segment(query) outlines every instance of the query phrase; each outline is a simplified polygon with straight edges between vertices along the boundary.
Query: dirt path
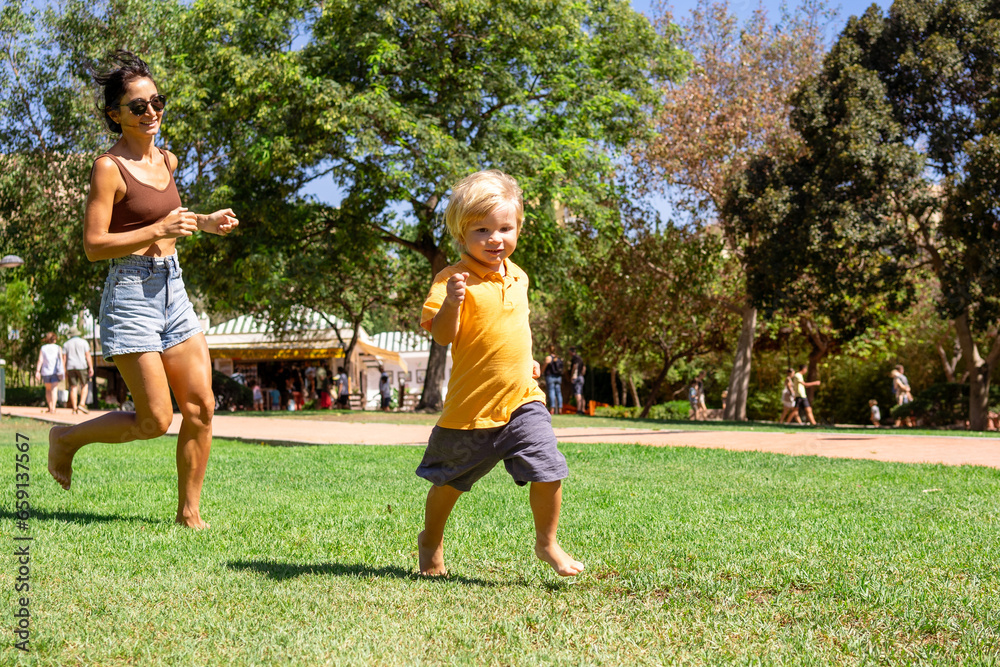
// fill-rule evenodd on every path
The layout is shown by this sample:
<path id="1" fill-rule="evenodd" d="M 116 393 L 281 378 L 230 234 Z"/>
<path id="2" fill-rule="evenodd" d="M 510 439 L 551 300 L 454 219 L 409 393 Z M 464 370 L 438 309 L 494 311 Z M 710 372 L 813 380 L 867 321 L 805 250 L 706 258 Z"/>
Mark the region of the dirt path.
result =
<path id="1" fill-rule="evenodd" d="M 725 449 L 740 451 L 758 451 L 792 455 L 807 455 L 915 463 L 939 463 L 949 465 L 976 465 L 1000 468 L 1000 437 L 985 438 L 909 435 L 897 431 L 873 432 L 869 434 L 808 430 L 782 432 L 657 430 L 597 427 L 556 428 L 556 435 L 561 443 L 578 443 L 597 442 Z M 249 441 L 289 444 L 317 444 L 424 445 L 432 426 L 338 422 L 320 420 L 256 417 L 222 414 L 215 417 L 213 425 L 214 436 Z M 48 415 L 39 407 L 2 406 L 2 415 L 14 415 L 58 423 L 76 423 L 104 413 L 93 411 L 88 415 L 73 415 L 69 409 L 59 409 L 55 415 Z M 176 434 L 180 424 L 180 415 L 176 415 L 168 433 Z"/>

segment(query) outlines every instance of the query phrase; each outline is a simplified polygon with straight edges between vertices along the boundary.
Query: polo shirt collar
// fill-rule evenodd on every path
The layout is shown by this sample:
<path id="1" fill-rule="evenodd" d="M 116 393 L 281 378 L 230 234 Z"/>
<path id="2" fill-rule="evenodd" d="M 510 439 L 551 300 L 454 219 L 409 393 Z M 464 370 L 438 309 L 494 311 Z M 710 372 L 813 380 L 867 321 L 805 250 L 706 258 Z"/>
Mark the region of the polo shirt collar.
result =
<path id="1" fill-rule="evenodd" d="M 491 274 L 500 272 L 487 268 L 485 265 L 473 259 L 468 253 L 461 253 L 462 262 L 469 268 L 471 272 L 475 273 L 479 278 L 485 280 Z M 503 261 L 505 269 L 505 275 L 511 276 L 511 263 L 506 257 Z"/>

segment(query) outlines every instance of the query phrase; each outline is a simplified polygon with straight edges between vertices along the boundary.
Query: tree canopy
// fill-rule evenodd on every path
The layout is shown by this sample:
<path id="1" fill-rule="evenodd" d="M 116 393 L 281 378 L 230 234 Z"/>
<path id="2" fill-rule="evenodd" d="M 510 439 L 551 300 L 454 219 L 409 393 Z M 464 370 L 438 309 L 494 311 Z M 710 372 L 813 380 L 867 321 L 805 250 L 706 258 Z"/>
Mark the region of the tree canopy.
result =
<path id="1" fill-rule="evenodd" d="M 104 54 L 119 47 L 134 50 L 151 63 L 161 90 L 170 97 L 162 139 L 181 161 L 178 177 L 185 203 L 193 207 L 233 206 L 241 220 L 240 234 L 221 243 L 209 238 L 180 245 L 186 264 L 199 267 L 189 282 L 213 310 L 279 313 L 289 300 L 316 298 L 316 292 L 297 286 L 303 265 L 322 271 L 364 255 L 372 238 L 395 249 L 378 251 L 413 268 L 409 253 L 425 259 L 424 277 L 392 286 L 411 291 L 456 258 L 441 217 L 450 184 L 472 171 L 496 166 L 516 176 L 526 193 L 525 242 L 517 260 L 531 268 L 571 262 L 573 234 L 557 211 L 572 210 L 571 221 L 596 226 L 610 215 L 605 203 L 618 151 L 643 127 L 645 108 L 657 98 L 655 81 L 681 75 L 688 62 L 667 33 L 659 33 L 624 0 L 494 2 L 396 0 L 380 3 L 238 0 L 156 3 L 153 9 L 128 0 L 68 1 L 57 11 L 22 11 L 4 24 L 7 34 L 24 46 L 22 58 L 7 60 L 48 72 L 52 89 L 35 121 L 64 139 L 62 152 L 80 156 L 78 170 L 64 180 L 77 199 L 61 217 L 65 253 L 78 261 L 83 252 L 75 249 L 88 163 L 107 139 L 93 114 L 89 69 L 101 66 Z M 42 214 L 29 218 L 8 206 L 4 227 L 22 239 L 50 230 Z M 304 185 L 317 178 L 330 179 L 343 194 L 339 207 L 309 200 L 300 194 Z M 434 348 L 424 401 L 430 408 L 439 403 L 445 349 Z M 10 141 L 7 133 L 0 152 L 36 155 L 39 144 Z M 65 304 L 71 295 L 52 290 L 53 298 Z M 25 92 L 4 79 L 4 91 Z M 61 65 L 45 71 L 49 59 Z M 539 276 L 542 284 L 557 270 Z"/>
<path id="2" fill-rule="evenodd" d="M 728 202 L 740 233 L 759 233 L 765 240 L 752 260 L 751 287 L 760 302 L 799 304 L 804 291 L 820 295 L 830 315 L 844 327 L 863 328 L 884 309 L 890 310 L 909 299 L 914 270 L 926 264 L 940 282 L 939 312 L 953 320 L 964 358 L 971 368 L 970 421 L 974 428 L 985 428 L 990 375 L 1000 355 L 998 286 L 1000 239 L 997 202 L 1000 77 L 1000 4 L 983 0 L 951 2 L 914 2 L 898 0 L 885 17 L 873 6 L 863 17 L 851 20 L 825 61 L 821 74 L 810 80 L 795 99 L 793 123 L 804 139 L 806 151 L 791 160 L 759 159 L 749 166 Z"/>

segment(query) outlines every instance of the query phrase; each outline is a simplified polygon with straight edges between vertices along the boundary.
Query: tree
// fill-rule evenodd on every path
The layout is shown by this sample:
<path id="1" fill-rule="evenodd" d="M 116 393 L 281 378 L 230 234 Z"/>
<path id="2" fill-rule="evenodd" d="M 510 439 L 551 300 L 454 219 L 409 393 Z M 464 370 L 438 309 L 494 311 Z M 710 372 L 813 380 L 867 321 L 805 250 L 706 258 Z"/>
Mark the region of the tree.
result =
<path id="1" fill-rule="evenodd" d="M 680 360 L 690 360 L 722 343 L 732 329 L 732 315 L 724 309 L 717 308 L 711 295 L 719 286 L 722 240 L 718 233 L 685 230 L 668 223 L 651 222 L 648 213 L 622 201 L 622 225 L 615 234 L 610 228 L 585 242 L 582 250 L 585 260 L 571 273 L 572 282 L 584 291 L 585 298 L 567 304 L 576 303 L 578 310 L 565 319 L 579 322 L 577 338 L 593 358 L 614 369 L 628 368 L 651 380 L 644 387 L 646 396 L 640 417 L 645 417 L 662 392 L 663 384 L 673 366 Z"/>
<path id="2" fill-rule="evenodd" d="M 481 168 L 500 167 L 517 177 L 526 194 L 526 234 L 540 264 L 558 267 L 565 233 L 548 214 L 555 200 L 592 223 L 608 215 L 602 205 L 612 167 L 609 149 L 624 146 L 643 121 L 643 107 L 655 98 L 650 78 L 674 77 L 685 63 L 667 37 L 658 36 L 647 21 L 621 0 L 496 3 L 485 0 L 458 3 L 398 0 L 379 4 L 328 2 L 313 26 L 313 39 L 302 55 L 312 76 L 322 80 L 334 102 L 318 119 L 328 130 L 324 145 L 331 173 L 349 193 L 402 203 L 407 212 L 399 227 L 377 226 L 385 240 L 424 256 L 430 270 L 427 281 L 455 258 L 440 215 L 451 183 Z M 432 409 L 440 405 L 445 349 L 434 344 L 420 407 Z"/>
<path id="3" fill-rule="evenodd" d="M 902 300 L 912 269 L 927 266 L 940 282 L 939 311 L 952 321 L 971 378 L 969 418 L 972 429 L 986 428 L 990 377 L 1000 357 L 1000 218 L 997 204 L 1000 187 L 1000 37 L 1000 6 L 986 0 L 964 0 L 960 2 L 897 2 L 886 17 L 873 7 L 863 17 L 850 21 L 826 60 L 821 74 L 807 84 L 795 101 L 794 124 L 804 138 L 806 150 L 800 160 L 781 162 L 763 160 L 748 170 L 744 183 L 755 183 L 736 198 L 753 219 L 793 220 L 799 235 L 792 253 L 773 247 L 771 261 L 760 261 L 756 279 L 762 293 L 776 294 L 783 288 L 783 265 L 774 263 L 775 253 L 796 258 L 807 273 L 821 292 L 838 301 L 829 312 L 846 315 L 865 311 L 855 306 L 876 291 Z"/>
<path id="4" fill-rule="evenodd" d="M 47 30 L 52 16 L 13 1 L 0 9 L 0 243 L 7 253 L 18 254 L 26 263 L 18 272 L 30 287 L 34 305 L 22 315 L 31 316 L 18 327 L 24 335 L 19 339 L 25 350 L 32 349 L 47 330 L 54 330 L 84 307 L 96 313 L 100 301 L 101 267 L 89 263 L 84 256 L 80 236 L 86 177 L 101 133 L 90 127 L 89 99 L 69 76 L 69 68 Z"/>
<path id="5" fill-rule="evenodd" d="M 180 158 L 179 184 L 184 202 L 191 207 L 234 206 L 242 221 L 238 243 L 203 240 L 179 246 L 193 285 L 216 310 L 267 305 L 274 294 L 268 272 L 288 275 L 282 265 L 307 237 L 310 220 L 343 220 L 333 209 L 320 214 L 297 194 L 310 179 L 331 176 L 362 222 L 409 265 L 408 252 L 425 260 L 422 285 L 455 257 L 440 214 L 451 183 L 477 168 L 500 167 L 516 175 L 527 193 L 526 247 L 518 261 L 539 267 L 560 266 L 573 239 L 552 212 L 568 206 L 576 219 L 598 224 L 609 215 L 605 207 L 615 148 L 623 147 L 641 125 L 645 106 L 656 98 L 650 79 L 678 76 L 686 62 L 667 36 L 661 36 L 623 0 L 557 1 L 511 3 L 398 0 L 381 3 L 255 0 L 206 0 L 194 4 L 156 3 L 152 9 L 132 0 L 68 1 L 44 18 L 45 33 L 31 37 L 52 55 L 54 80 L 65 92 L 50 99 L 88 107 L 88 71 L 111 48 L 128 48 L 145 55 L 171 98 L 163 141 Z M 70 180 L 78 194 L 86 185 L 85 169 L 106 138 L 84 113 L 69 112 L 65 106 L 48 105 L 38 121 L 50 129 L 73 119 L 81 132 L 67 135 L 67 152 L 87 156 Z M 439 406 L 445 349 L 434 347 L 423 404 Z M 67 239 L 77 234 L 77 224 L 66 227 Z M 42 216 L 36 216 L 33 228 L 44 229 Z"/>
<path id="6" fill-rule="evenodd" d="M 822 55 L 821 22 L 829 14 L 822 3 L 805 2 L 796 13 L 773 25 L 762 6 L 741 26 L 726 1 L 701 0 L 683 25 L 685 30 L 679 44 L 693 54 L 695 66 L 691 77 L 680 83 L 665 85 L 666 102 L 654 113 L 655 138 L 647 143 L 639 143 L 633 155 L 651 188 L 667 190 L 680 210 L 686 212 L 692 225 L 702 229 L 718 223 L 728 180 L 742 169 L 753 152 L 780 154 L 797 150 L 798 138 L 788 125 L 789 97 L 799 83 L 817 70 Z M 741 285 L 735 292 L 717 297 L 717 303 L 741 315 L 742 325 L 729 384 L 725 418 L 735 420 L 745 420 L 751 358 L 757 323 L 757 313 Z M 727 250 L 737 273 L 743 271 L 747 239 L 733 234 L 724 226 Z M 668 11 L 661 16 L 660 25 L 670 25 L 673 18 Z"/>

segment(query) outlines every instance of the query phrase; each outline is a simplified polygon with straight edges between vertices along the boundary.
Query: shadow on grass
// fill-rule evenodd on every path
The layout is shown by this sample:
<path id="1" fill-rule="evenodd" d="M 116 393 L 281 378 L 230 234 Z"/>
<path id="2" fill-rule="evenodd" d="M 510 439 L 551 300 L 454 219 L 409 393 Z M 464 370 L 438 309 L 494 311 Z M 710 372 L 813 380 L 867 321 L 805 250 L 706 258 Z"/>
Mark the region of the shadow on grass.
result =
<path id="1" fill-rule="evenodd" d="M 154 524 L 168 523 L 167 519 L 155 519 L 139 516 L 126 516 L 115 514 L 100 514 L 89 512 L 63 511 L 49 511 L 32 507 L 28 521 L 60 521 L 68 523 L 78 523 L 82 524 L 124 522 Z M 14 520 L 18 518 L 14 512 L 4 510 L 0 515 L 0 520 Z"/>
<path id="2" fill-rule="evenodd" d="M 498 582 L 449 574 L 445 577 L 424 577 L 410 570 L 394 566 L 377 567 L 361 564 L 328 563 L 306 564 L 256 560 L 254 561 L 228 561 L 223 564 L 230 570 L 260 573 L 275 581 L 282 581 L 308 574 L 331 576 L 365 578 L 391 578 L 432 582 L 454 582 L 467 585 L 491 588 L 528 585 L 527 581 L 522 579 L 510 582 Z"/>

